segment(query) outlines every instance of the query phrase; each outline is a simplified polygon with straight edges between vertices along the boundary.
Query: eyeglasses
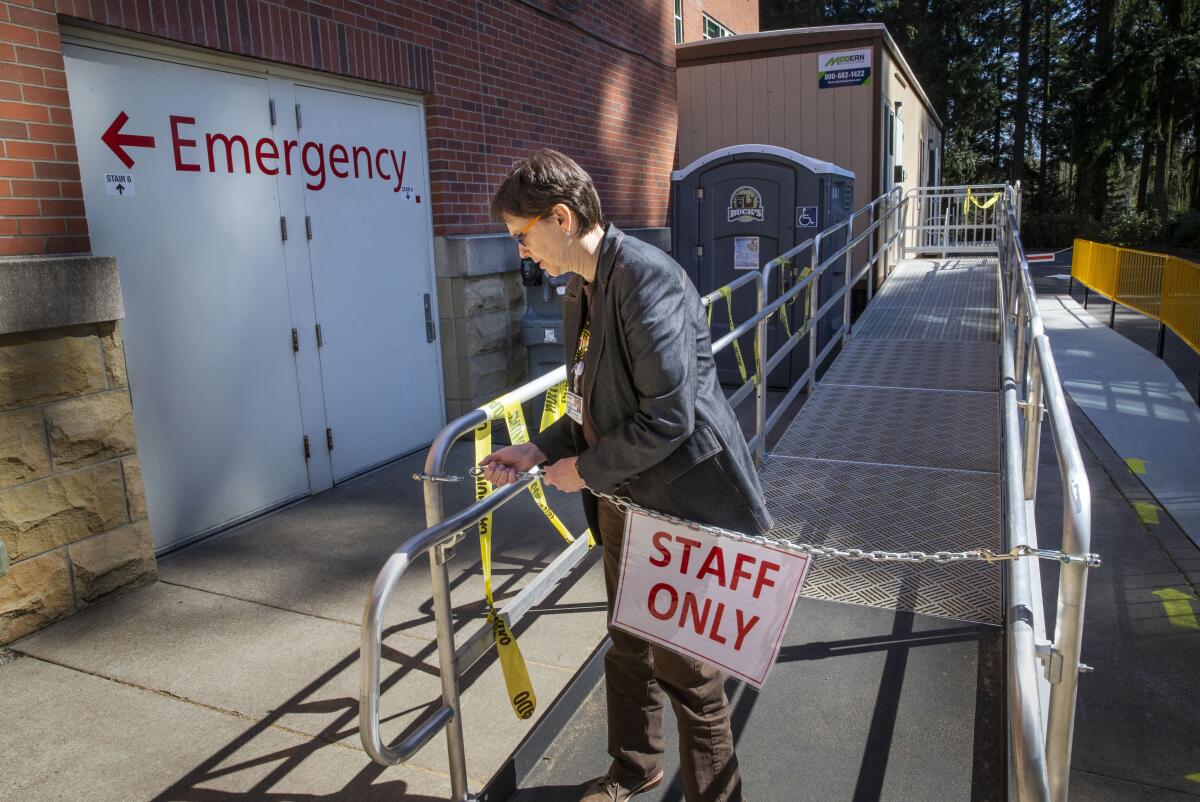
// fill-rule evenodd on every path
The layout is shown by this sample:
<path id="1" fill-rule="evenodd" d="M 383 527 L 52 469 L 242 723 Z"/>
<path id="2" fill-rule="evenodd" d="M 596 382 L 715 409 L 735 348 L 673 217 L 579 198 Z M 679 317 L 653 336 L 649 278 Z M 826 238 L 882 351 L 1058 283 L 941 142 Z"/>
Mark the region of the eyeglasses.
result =
<path id="1" fill-rule="evenodd" d="M 515 234 L 510 234 L 510 237 L 517 242 L 520 246 L 525 246 L 525 237 L 531 230 L 536 223 L 543 219 L 547 215 L 543 214 L 532 219 L 522 230 Z"/>

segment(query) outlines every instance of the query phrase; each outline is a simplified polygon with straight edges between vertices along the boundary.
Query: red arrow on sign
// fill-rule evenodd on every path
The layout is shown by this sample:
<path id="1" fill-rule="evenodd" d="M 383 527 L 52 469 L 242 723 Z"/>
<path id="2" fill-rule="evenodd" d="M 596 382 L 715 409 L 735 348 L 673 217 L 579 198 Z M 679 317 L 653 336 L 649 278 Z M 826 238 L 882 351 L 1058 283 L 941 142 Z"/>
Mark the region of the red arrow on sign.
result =
<path id="1" fill-rule="evenodd" d="M 155 147 L 155 142 L 153 136 L 122 134 L 121 130 L 129 118 L 123 110 L 100 138 L 128 168 L 132 168 L 134 164 L 133 160 L 123 148 L 127 147 Z"/>

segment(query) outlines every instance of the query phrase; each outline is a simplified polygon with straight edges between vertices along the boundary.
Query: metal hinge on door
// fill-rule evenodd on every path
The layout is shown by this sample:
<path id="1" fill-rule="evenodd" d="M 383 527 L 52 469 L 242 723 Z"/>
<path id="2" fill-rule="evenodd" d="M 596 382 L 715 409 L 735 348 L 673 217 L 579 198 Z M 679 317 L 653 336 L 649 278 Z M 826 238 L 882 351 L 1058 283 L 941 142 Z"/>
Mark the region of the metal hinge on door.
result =
<path id="1" fill-rule="evenodd" d="M 704 200 L 704 187 L 698 187 L 695 191 L 695 198 L 698 200 Z"/>
<path id="2" fill-rule="evenodd" d="M 306 235 L 308 240 L 312 240 L 313 236 L 312 229 L 311 219 L 310 215 L 305 217 Z"/>
<path id="3" fill-rule="evenodd" d="M 301 107 L 299 103 L 295 104 L 295 109 L 296 125 L 297 129 L 302 128 L 302 120 Z"/>
<path id="4" fill-rule="evenodd" d="M 269 114 L 270 124 L 273 128 L 277 124 L 275 103 L 273 99 L 269 99 Z"/>
<path id="5" fill-rule="evenodd" d="M 298 332 L 296 328 L 291 328 L 291 339 L 294 353 L 299 351 L 299 345 Z"/>
<path id="6" fill-rule="evenodd" d="M 328 450 L 332 451 L 334 446 L 333 445 L 333 437 L 331 428 L 327 428 L 326 430 L 327 446 Z"/>
<path id="7" fill-rule="evenodd" d="M 702 258 L 704 255 L 704 245 L 697 245 L 695 249 L 695 256 L 698 258 Z"/>
<path id="8" fill-rule="evenodd" d="M 323 340 L 322 327 L 318 322 L 315 327 L 316 340 L 318 348 L 323 347 Z"/>
<path id="9" fill-rule="evenodd" d="M 306 460 L 311 459 L 311 454 L 309 437 L 306 434 L 303 439 L 304 456 Z"/>
<path id="10" fill-rule="evenodd" d="M 282 216 L 280 218 L 280 225 L 281 237 L 282 241 L 287 241 L 288 237 L 286 217 Z"/>
<path id="11" fill-rule="evenodd" d="M 431 295 L 427 293 L 423 295 L 424 303 L 425 321 L 426 327 L 427 343 L 431 343 L 435 341 L 436 335 L 436 331 L 432 317 L 431 302 Z"/>

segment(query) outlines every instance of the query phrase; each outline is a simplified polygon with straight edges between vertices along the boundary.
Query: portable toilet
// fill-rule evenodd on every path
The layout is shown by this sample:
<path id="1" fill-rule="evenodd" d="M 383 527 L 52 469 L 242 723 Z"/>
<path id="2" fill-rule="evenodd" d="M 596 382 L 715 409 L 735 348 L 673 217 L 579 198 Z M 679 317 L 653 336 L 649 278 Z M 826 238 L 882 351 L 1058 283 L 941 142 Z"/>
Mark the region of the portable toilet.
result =
<path id="1" fill-rule="evenodd" d="M 747 144 L 715 150 L 672 174 L 671 206 L 673 255 L 686 271 L 702 295 L 730 283 L 747 270 L 757 270 L 767 262 L 836 223 L 848 218 L 853 211 L 854 173 L 827 162 L 817 160 L 788 149 L 769 145 Z M 803 343 L 770 375 L 768 387 L 788 387 L 808 366 L 808 350 Z M 745 289 L 733 294 L 734 320 L 740 324 L 755 313 L 754 293 Z M 721 382 L 737 384 L 741 380 L 730 348 L 717 356 Z M 831 275 L 820 282 L 818 308 L 845 282 L 840 261 Z M 796 278 L 799 268 L 814 265 L 796 262 L 792 271 L 776 271 L 768 295 L 773 299 Z M 717 300 L 712 319 L 714 341 L 730 330 L 723 301 Z M 769 352 L 775 351 L 787 338 L 778 314 L 768 324 Z M 820 348 L 841 328 L 840 316 L 830 315 L 817 334 Z M 789 332 L 804 322 L 803 292 L 799 301 L 788 308 Z M 844 229 L 822 244 L 822 258 L 836 251 L 847 241 Z M 746 336 L 743 348 L 747 370 L 753 371 L 752 337 Z"/>

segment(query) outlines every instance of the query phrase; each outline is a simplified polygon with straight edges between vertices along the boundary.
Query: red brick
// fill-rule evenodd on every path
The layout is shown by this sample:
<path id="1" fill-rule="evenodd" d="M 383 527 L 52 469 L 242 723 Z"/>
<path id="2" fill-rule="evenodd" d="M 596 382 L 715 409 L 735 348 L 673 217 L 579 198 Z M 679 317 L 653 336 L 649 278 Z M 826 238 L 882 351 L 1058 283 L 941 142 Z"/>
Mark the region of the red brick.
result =
<path id="1" fill-rule="evenodd" d="M 43 71 L 39 68 L 11 63 L 0 63 L 0 80 L 4 80 L 28 84 L 35 84 L 39 85 L 44 83 Z"/>
<path id="2" fill-rule="evenodd" d="M 16 44 L 34 45 L 38 45 L 38 32 L 30 28 L 10 24 L 0 23 L 0 38 L 4 41 Z"/>
<path id="3" fill-rule="evenodd" d="M 10 20 L 15 24 L 48 31 L 58 31 L 58 24 L 56 13 L 15 7 L 10 4 Z"/>
<path id="4" fill-rule="evenodd" d="M 68 236 L 64 237 L 51 237 L 46 240 L 46 252 L 51 253 L 85 253 L 90 251 L 91 247 L 89 238 L 85 236 Z"/>
<path id="5" fill-rule="evenodd" d="M 9 101 L 19 101 L 23 99 L 23 88 L 20 84 L 9 82 L 0 82 L 0 100 Z"/>
<path id="6" fill-rule="evenodd" d="M 46 242 L 44 238 L 38 237 L 18 238 L 12 237 L 0 239 L 0 255 L 15 255 L 38 254 L 46 253 Z"/>
<path id="7" fill-rule="evenodd" d="M 0 176 L 19 178 L 34 178 L 34 165 L 27 161 L 6 159 L 0 161 Z"/>
<path id="8" fill-rule="evenodd" d="M 22 64 L 59 69 L 63 69 L 63 59 L 61 51 L 54 51 L 18 46 L 15 49 L 15 60 Z"/>
<path id="9" fill-rule="evenodd" d="M 86 218 L 65 218 L 66 229 L 68 234 L 85 236 L 89 234 L 87 222 Z"/>
<path id="10" fill-rule="evenodd" d="M 50 118 L 46 106 L 31 104 L 7 102 L 0 102 L 0 119 L 13 120 L 20 120 L 32 122 L 46 122 Z"/>
<path id="11" fill-rule="evenodd" d="M 72 115 L 69 108 L 54 107 L 50 107 L 49 112 L 50 122 L 56 124 L 69 126 L 72 125 Z"/>
<path id="12" fill-rule="evenodd" d="M 38 179 L 67 180 L 78 181 L 80 177 L 79 167 L 76 163 L 54 162 L 38 162 L 34 165 Z"/>
<path id="13" fill-rule="evenodd" d="M 37 44 L 43 48 L 51 50 L 61 50 L 62 45 L 60 35 L 56 32 L 39 32 Z"/>
<path id="14" fill-rule="evenodd" d="M 63 181 L 60 185 L 60 189 L 61 197 L 65 199 L 82 199 L 82 187 L 80 181 Z"/>
<path id="15" fill-rule="evenodd" d="M 0 236 L 11 236 L 16 234 L 18 230 L 18 219 L 0 218 Z"/>
<path id="16" fill-rule="evenodd" d="M 19 228 L 21 236 L 32 236 L 36 235 L 45 236 L 65 233 L 65 224 L 61 218 L 22 218 L 19 224 Z"/>
<path id="17" fill-rule="evenodd" d="M 23 97 L 26 102 L 44 104 L 43 105 L 69 107 L 69 96 L 67 91 L 63 89 L 31 85 L 22 86 Z"/>
<path id="18" fill-rule="evenodd" d="M 55 181 L 15 180 L 11 182 L 14 197 L 25 198 L 62 197 L 59 183 Z"/>
<path id="19" fill-rule="evenodd" d="M 64 69 L 58 69 L 48 68 L 43 71 L 43 80 L 45 85 L 60 88 L 67 88 L 67 83 Z"/>
<path id="20" fill-rule="evenodd" d="M 73 145 L 54 145 L 54 159 L 61 161 L 78 161 L 77 148 Z"/>
<path id="21" fill-rule="evenodd" d="M 34 123 L 27 124 L 28 138 L 43 141 L 70 143 L 74 143 L 74 131 L 70 126 L 52 125 L 46 125 Z"/>
<path id="22" fill-rule="evenodd" d="M 34 160 L 62 159 L 57 156 L 55 146 L 51 144 L 15 140 L 6 141 L 6 152 L 9 157 Z"/>
<path id="23" fill-rule="evenodd" d="M 75 200 L 46 199 L 40 202 L 40 214 L 47 216 L 83 216 L 85 212 L 84 205 L 81 201 Z M 5 214 L 1 210 L 0 214 Z"/>
<path id="24" fill-rule="evenodd" d="M 0 201 L 0 215 L 15 216 L 34 216 L 40 213 L 38 201 L 31 199 L 5 199 Z"/>

